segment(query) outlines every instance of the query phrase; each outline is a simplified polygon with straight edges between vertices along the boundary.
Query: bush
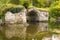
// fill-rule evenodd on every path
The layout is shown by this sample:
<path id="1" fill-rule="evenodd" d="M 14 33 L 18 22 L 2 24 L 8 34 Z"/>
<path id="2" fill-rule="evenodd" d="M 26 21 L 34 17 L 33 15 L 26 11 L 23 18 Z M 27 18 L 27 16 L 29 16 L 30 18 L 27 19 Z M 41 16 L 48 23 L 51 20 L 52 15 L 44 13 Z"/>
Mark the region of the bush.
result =
<path id="1" fill-rule="evenodd" d="M 56 17 L 60 17 L 60 8 L 53 8 L 52 10 L 51 8 L 50 15 L 51 16 L 55 18 Z"/>
<path id="2" fill-rule="evenodd" d="M 50 22 L 53 17 L 53 20 L 51 21 L 55 20 L 56 22 L 56 18 L 59 17 L 60 17 L 60 5 L 58 1 L 54 3 L 53 3 L 50 8 L 49 13 L 50 11 L 50 17 L 49 15 L 50 19 Z"/>
<path id="3" fill-rule="evenodd" d="M 60 3 L 59 5 L 60 1 L 57 1 L 53 3 L 50 8 L 50 16 L 55 17 L 60 17 Z"/>

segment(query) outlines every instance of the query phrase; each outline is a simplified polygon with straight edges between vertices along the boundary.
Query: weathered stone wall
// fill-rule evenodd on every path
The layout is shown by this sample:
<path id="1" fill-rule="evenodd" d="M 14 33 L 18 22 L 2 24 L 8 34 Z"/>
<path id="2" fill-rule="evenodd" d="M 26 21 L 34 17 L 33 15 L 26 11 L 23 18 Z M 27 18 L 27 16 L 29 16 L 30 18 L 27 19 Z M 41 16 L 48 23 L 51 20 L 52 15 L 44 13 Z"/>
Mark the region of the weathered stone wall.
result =
<path id="1" fill-rule="evenodd" d="M 40 21 L 48 21 L 49 15 L 48 11 L 44 10 L 37 10 L 36 8 L 32 8 L 28 10 L 27 16 L 27 20 L 31 21 L 31 20 L 35 21 L 33 20 Z M 32 15 L 32 16 L 31 17 L 31 15 Z M 35 15 L 35 16 L 34 17 L 34 15 Z"/>
<path id="2" fill-rule="evenodd" d="M 42 10 L 41 10 L 39 14 L 39 20 L 42 21 L 48 21 L 49 15 L 48 11 Z"/>
<path id="3" fill-rule="evenodd" d="M 15 21 L 15 15 L 11 13 L 13 12 L 7 12 L 5 15 L 5 21 L 9 23 L 14 23 Z"/>
<path id="4" fill-rule="evenodd" d="M 26 9 L 23 9 L 22 11 L 18 13 L 14 13 L 14 14 L 11 12 L 7 12 L 5 15 L 5 21 L 8 23 L 26 23 Z"/>

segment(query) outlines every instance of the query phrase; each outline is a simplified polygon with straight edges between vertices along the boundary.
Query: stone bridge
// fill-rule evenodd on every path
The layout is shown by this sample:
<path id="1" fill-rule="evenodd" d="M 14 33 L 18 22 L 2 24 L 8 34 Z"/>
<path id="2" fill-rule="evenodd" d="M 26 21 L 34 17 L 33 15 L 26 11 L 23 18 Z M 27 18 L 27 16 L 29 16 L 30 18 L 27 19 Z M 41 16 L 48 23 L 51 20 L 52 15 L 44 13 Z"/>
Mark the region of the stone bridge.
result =
<path id="1" fill-rule="evenodd" d="M 49 14 L 48 11 L 44 10 L 38 10 L 34 8 L 32 8 L 28 10 L 27 17 L 27 21 L 30 22 L 39 22 L 44 21 L 48 21 Z"/>
<path id="2" fill-rule="evenodd" d="M 32 8 L 28 9 L 28 12 L 25 8 L 23 9 L 19 12 L 18 13 L 14 13 L 10 11 L 7 11 L 5 15 L 5 22 L 10 23 L 20 23 L 33 22 L 37 22 L 44 21 L 48 21 L 49 13 L 48 11 L 44 10 L 37 10 L 36 8 Z M 17 8 L 17 10 L 18 10 L 18 9 Z"/>

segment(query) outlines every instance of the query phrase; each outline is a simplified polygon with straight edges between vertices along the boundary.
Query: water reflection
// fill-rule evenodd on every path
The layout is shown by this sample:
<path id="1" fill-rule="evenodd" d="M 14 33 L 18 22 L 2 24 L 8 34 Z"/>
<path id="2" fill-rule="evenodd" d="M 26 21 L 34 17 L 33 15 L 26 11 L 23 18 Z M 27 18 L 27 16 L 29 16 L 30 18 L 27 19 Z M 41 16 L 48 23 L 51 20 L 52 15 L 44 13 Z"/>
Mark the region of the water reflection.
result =
<path id="1" fill-rule="evenodd" d="M 54 35 L 55 32 L 57 31 L 54 32 L 54 33 L 52 33 L 54 30 L 51 31 L 51 34 L 49 33 L 49 30 L 48 30 L 49 28 L 48 28 L 48 22 L 39 22 L 39 23 L 29 23 L 29 25 L 27 26 L 25 24 L 9 24 L 5 26 L 0 26 L 0 30 L 2 31 L 0 32 L 0 37 L 2 40 L 5 40 L 5 39 L 3 39 L 3 38 L 8 38 L 6 40 L 48 40 L 49 39 L 50 40 L 51 39 L 51 40 L 54 40 L 56 39 L 59 40 L 60 36 L 57 36 L 57 34 L 56 35 Z M 52 23 L 50 24 L 51 27 L 54 27 L 54 29 L 58 29 L 54 27 L 54 25 L 57 27 L 59 26 L 59 23 Z M 58 26 L 55 25 L 58 25 Z M 51 35 L 51 34 L 53 34 Z M 59 35 L 60 35 L 60 34 Z M 2 38 L 1 37 L 2 37 Z M 43 37 L 43 38 L 42 37 Z M 42 38 L 42 39 L 41 39 Z"/>
<path id="2" fill-rule="evenodd" d="M 48 30 L 48 22 L 42 22 L 38 23 L 29 23 L 29 26 L 27 27 L 26 32 L 28 35 L 31 35 L 29 36 L 31 40 L 34 40 L 32 39 L 37 40 L 35 37 L 38 33 L 43 32 L 47 32 Z M 28 40 L 29 40 L 29 38 L 25 39 Z M 32 37 L 32 38 L 31 39 L 31 37 Z"/>
<path id="3" fill-rule="evenodd" d="M 53 29 L 60 29 L 60 22 L 50 22 L 49 25 L 50 28 Z"/>
<path id="4" fill-rule="evenodd" d="M 0 26 L 1 30 L 2 31 L 3 30 L 2 34 L 3 32 L 5 35 L 4 34 L 5 38 L 13 40 L 14 39 L 16 39 L 21 38 L 18 40 L 22 39 L 20 40 L 25 40 L 26 32 L 26 25 L 22 24 L 7 24 L 7 25 L 3 27 L 4 26 Z"/>
<path id="5" fill-rule="evenodd" d="M 41 32 L 49 30 L 48 29 L 48 23 L 46 22 L 40 22 L 42 23 L 37 23 L 33 24 L 35 23 L 29 24 L 29 25 L 26 30 L 26 33 L 28 33 L 32 35 L 38 33 L 36 32 Z"/>

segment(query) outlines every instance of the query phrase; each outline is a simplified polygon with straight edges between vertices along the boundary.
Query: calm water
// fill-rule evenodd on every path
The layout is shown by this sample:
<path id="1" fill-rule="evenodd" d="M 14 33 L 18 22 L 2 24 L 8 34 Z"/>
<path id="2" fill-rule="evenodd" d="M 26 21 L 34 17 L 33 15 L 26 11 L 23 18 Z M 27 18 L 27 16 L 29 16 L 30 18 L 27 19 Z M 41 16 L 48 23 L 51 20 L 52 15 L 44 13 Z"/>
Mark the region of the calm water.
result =
<path id="1" fill-rule="evenodd" d="M 29 23 L 27 27 L 26 24 L 8 24 L 8 25 L 0 26 L 0 40 L 54 40 L 53 38 L 54 38 L 54 36 L 52 36 L 53 34 L 57 34 L 52 31 L 51 31 L 53 28 L 55 29 L 58 29 L 58 25 L 57 28 L 54 28 L 54 24 L 55 26 L 59 24 L 59 23 L 58 24 L 57 23 L 52 23 L 52 24 L 51 23 L 50 24 L 48 22 L 40 22 L 40 23 Z M 45 38 L 45 37 L 47 37 Z M 56 24 L 56 25 L 55 24 Z M 50 38 L 50 39 L 49 39 Z"/>

